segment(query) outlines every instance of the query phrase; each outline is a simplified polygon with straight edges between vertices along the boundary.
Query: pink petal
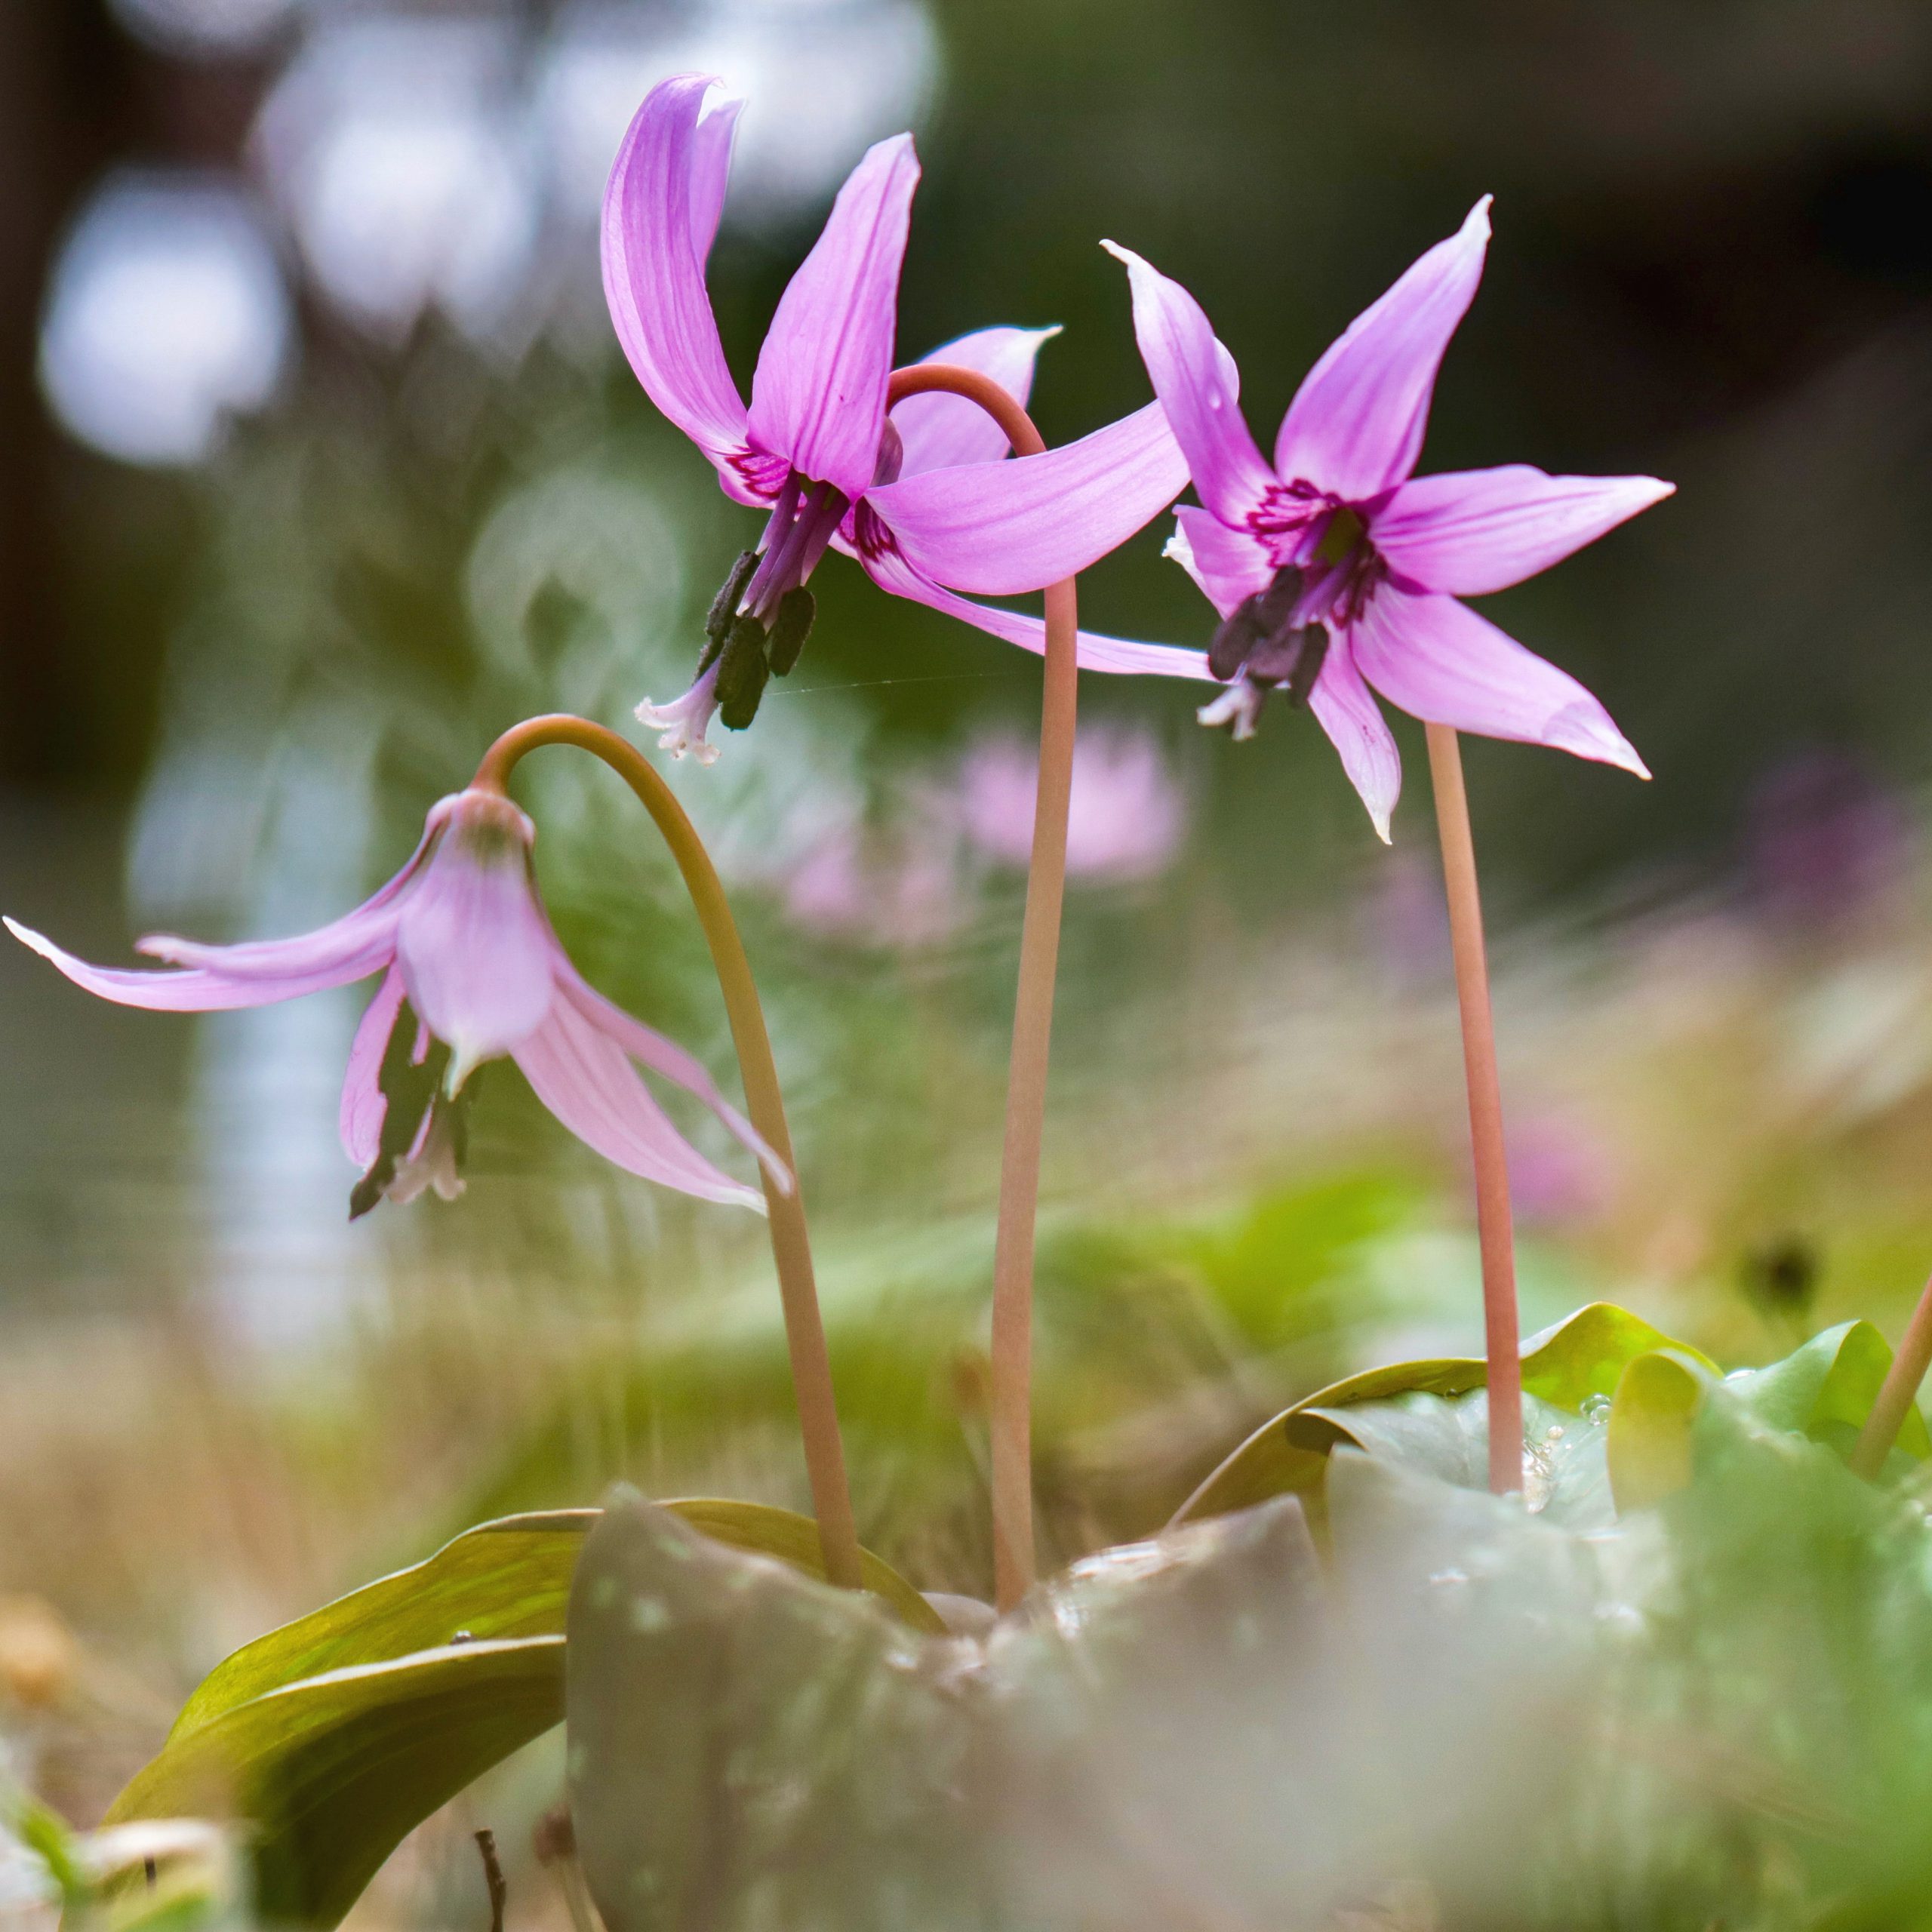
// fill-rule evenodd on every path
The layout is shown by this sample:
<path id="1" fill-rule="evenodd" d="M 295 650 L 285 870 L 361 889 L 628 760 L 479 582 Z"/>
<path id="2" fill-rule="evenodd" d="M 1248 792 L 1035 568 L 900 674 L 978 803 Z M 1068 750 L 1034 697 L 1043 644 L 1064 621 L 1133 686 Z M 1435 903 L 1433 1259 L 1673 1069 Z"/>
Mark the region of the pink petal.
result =
<path id="1" fill-rule="evenodd" d="M 1185 504 L 1176 510 L 1177 527 L 1163 553 L 1182 565 L 1223 617 L 1230 615 L 1247 598 L 1268 589 L 1276 572 L 1266 542 L 1244 529 L 1231 528 L 1207 509 Z"/>
<path id="2" fill-rule="evenodd" d="M 740 99 L 728 99 L 716 103 L 698 121 L 691 146 L 691 222 L 692 246 L 701 268 L 706 263 L 720 223 L 728 178 L 731 149 L 739 117 L 744 103 Z"/>
<path id="3" fill-rule="evenodd" d="M 363 977 L 380 964 L 392 947 L 396 902 L 420 871 L 448 820 L 448 800 L 432 808 L 418 844 L 406 863 L 370 897 L 348 914 L 309 934 L 282 940 L 217 946 L 166 934 L 149 934 L 137 940 L 135 950 L 173 965 L 206 969 L 218 976 L 244 980 L 253 978 L 275 980 L 333 971 L 336 965 L 362 956 L 376 943 L 383 955 L 368 966 L 341 976 L 344 981 Z"/>
<path id="4" fill-rule="evenodd" d="M 1355 665 L 1346 638 L 1334 638 L 1309 699 L 1309 708 L 1335 747 L 1345 772 L 1361 797 L 1383 843 L 1390 843 L 1390 820 L 1401 790 L 1401 772 L 1399 754 L 1394 737 Z"/>
<path id="5" fill-rule="evenodd" d="M 392 965 L 358 1024 L 351 1045 L 341 1100 L 338 1126 L 342 1144 L 350 1160 L 359 1167 L 367 1168 L 378 1156 L 387 1102 L 378 1082 L 382 1063 L 405 994 L 401 971 Z"/>
<path id="6" fill-rule="evenodd" d="M 935 392 L 909 397 L 894 407 L 890 417 L 903 443 L 901 475 L 968 463 L 999 460 L 1009 453 L 1009 441 L 993 419 L 977 404 L 961 396 Z M 924 364 L 947 364 L 979 371 L 993 378 L 1023 407 L 1029 399 L 1037 353 L 1044 343 L 1060 332 L 1057 326 L 1035 331 L 1006 326 L 987 328 L 958 337 L 920 358 Z"/>
<path id="7" fill-rule="evenodd" d="M 978 604 L 942 588 L 920 574 L 901 555 L 888 547 L 862 555 L 860 560 L 874 580 L 888 592 L 946 614 L 1037 655 L 1044 654 L 1044 625 L 1041 618 Z M 1118 639 L 1083 631 L 1078 633 L 1077 660 L 1081 669 L 1100 672 L 1210 678 L 1203 651 Z"/>
<path id="8" fill-rule="evenodd" d="M 499 795 L 472 791 L 458 795 L 444 838 L 403 906 L 396 933 L 396 956 L 412 1006 L 433 1035 L 453 1050 L 448 1082 L 453 1093 L 481 1061 L 506 1053 L 543 1023 L 552 1001 L 552 936 L 537 891 L 529 855 L 534 829 L 517 808 Z"/>
<path id="9" fill-rule="evenodd" d="M 599 1030 L 568 1001 L 558 1000 L 543 1024 L 518 1044 L 513 1054 L 540 1100 L 562 1124 L 588 1145 L 626 1171 L 703 1198 L 762 1209 L 761 1195 L 715 1168 L 685 1140 L 650 1094 L 617 1042 Z"/>
<path id="10" fill-rule="evenodd" d="M 1370 521 L 1374 546 L 1399 574 L 1425 590 L 1457 595 L 1479 595 L 1506 588 L 1547 568 L 1673 492 L 1675 485 L 1649 477 L 1552 476 L 1531 466 L 1514 465 L 1472 472 L 1441 473 L 1401 484 Z"/>
<path id="11" fill-rule="evenodd" d="M 1420 453 L 1435 377 L 1449 340 L 1472 300 L 1481 277 L 1490 229 L 1487 196 L 1474 208 L 1458 233 L 1426 253 L 1330 347 L 1302 384 L 1283 421 L 1275 451 L 1275 468 L 1284 481 L 1305 480 L 1346 501 L 1358 502 L 1407 478 Z"/>
<path id="12" fill-rule="evenodd" d="M 206 969 L 146 971 L 97 968 L 69 955 L 43 936 L 8 918 L 3 922 L 16 938 L 48 960 L 72 982 L 100 997 L 128 1006 L 158 1011 L 201 1011 L 238 1009 L 268 1004 L 362 978 L 387 964 L 392 952 L 392 921 L 372 922 L 361 943 L 337 950 L 325 963 L 278 977 L 260 971 L 242 977 Z"/>
<path id="13" fill-rule="evenodd" d="M 823 232 L 782 296 L 761 349 L 753 381 L 749 433 L 760 448 L 786 457 L 800 472 L 856 500 L 873 481 L 893 355 L 897 285 L 919 169 L 910 135 L 900 135 L 873 146 L 843 185 Z"/>
<path id="14" fill-rule="evenodd" d="M 786 1164 L 747 1119 L 725 1100 L 709 1073 L 695 1057 L 598 993 L 584 980 L 559 945 L 552 965 L 561 995 L 584 1018 L 646 1066 L 675 1082 L 701 1100 L 761 1161 L 782 1191 L 789 1194 L 794 1184 Z"/>
<path id="15" fill-rule="evenodd" d="M 1238 371 L 1231 355 L 1217 340 L 1200 305 L 1182 285 L 1161 275 L 1138 255 L 1109 242 L 1101 245 L 1128 266 L 1137 339 L 1152 384 L 1186 456 L 1196 491 L 1205 506 L 1229 523 L 1240 523 L 1259 507 L 1276 481 L 1262 457 L 1238 408 Z"/>
<path id="16" fill-rule="evenodd" d="M 1478 614 L 1450 597 L 1411 594 L 1386 584 L 1374 594 L 1349 636 L 1356 664 L 1369 683 L 1386 698 L 1418 718 L 1493 737 L 1544 744 L 1649 777 L 1647 769 L 1596 699 L 1573 678 L 1531 653 Z"/>
<path id="17" fill-rule="evenodd" d="M 614 326 L 638 379 L 658 408 L 729 476 L 728 460 L 745 451 L 746 413 L 725 361 L 704 281 L 703 263 L 722 200 L 729 158 L 729 124 L 707 136 L 702 110 L 712 78 L 682 75 L 654 87 L 636 112 L 617 157 L 604 199 L 601 238 L 604 285 Z"/>
<path id="18" fill-rule="evenodd" d="M 867 504 L 890 528 L 906 558 L 928 580 L 963 590 L 998 595 L 1038 589 L 1085 568 L 1143 527 L 1186 486 L 1187 465 L 1157 402 L 1066 446 L 1002 462 L 928 472 L 867 492 Z"/>

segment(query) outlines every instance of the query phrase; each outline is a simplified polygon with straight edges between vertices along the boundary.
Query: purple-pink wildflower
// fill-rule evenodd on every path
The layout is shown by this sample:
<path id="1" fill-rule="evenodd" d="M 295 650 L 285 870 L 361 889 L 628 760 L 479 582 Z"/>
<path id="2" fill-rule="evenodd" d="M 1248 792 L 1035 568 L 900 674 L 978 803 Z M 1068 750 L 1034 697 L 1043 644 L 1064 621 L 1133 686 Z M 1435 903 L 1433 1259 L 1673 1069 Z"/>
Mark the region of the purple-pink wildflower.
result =
<path id="1" fill-rule="evenodd" d="M 384 1196 L 407 1201 L 431 1186 L 446 1199 L 459 1192 L 466 1080 L 482 1061 L 512 1057 L 552 1114 L 586 1143 L 626 1171 L 707 1200 L 763 1208 L 760 1193 L 716 1168 L 681 1135 L 637 1075 L 633 1058 L 701 1100 L 789 1191 L 788 1172 L 692 1055 L 605 998 L 582 979 L 552 930 L 534 878 L 531 821 L 500 793 L 471 789 L 442 800 L 430 811 L 422 841 L 405 866 L 361 906 L 316 931 L 285 940 L 218 946 L 163 935 L 143 938 L 136 949 L 177 971 L 125 970 L 91 966 L 8 918 L 8 929 L 82 988 L 122 1005 L 179 1012 L 263 1006 L 383 973 L 384 976 L 353 1037 L 339 1123 L 344 1150 L 366 1174 L 351 1201 L 361 1213 Z"/>
<path id="2" fill-rule="evenodd" d="M 1371 690 L 1420 718 L 1494 737 L 1543 743 L 1648 776 L 1642 762 L 1591 693 L 1457 600 L 1503 589 L 1537 574 L 1672 492 L 1674 486 L 1652 478 L 1553 476 L 1526 465 L 1414 477 L 1440 361 L 1479 283 L 1490 230 L 1486 197 L 1454 236 L 1427 251 L 1329 348 L 1302 384 L 1280 426 L 1272 465 L 1263 458 L 1238 411 L 1238 370 L 1192 296 L 1131 251 L 1106 243 L 1130 271 L 1137 336 L 1155 388 L 1186 456 L 1200 505 L 1182 506 L 1169 547 L 1222 615 L 1208 657 L 1210 671 L 1232 687 L 1200 715 L 1250 736 L 1267 693 L 1279 686 L 1315 713 L 1385 841 L 1401 780 L 1398 749 Z"/>
<path id="3" fill-rule="evenodd" d="M 684 75 L 655 87 L 639 108 L 615 161 L 604 205 L 601 251 L 606 294 L 615 329 L 637 377 L 657 408 L 703 451 L 734 500 L 769 513 L 758 549 L 743 553 L 711 608 L 697 682 L 675 703 L 640 706 L 638 716 L 663 731 L 662 749 L 715 756 L 704 735 L 714 714 L 733 729 L 749 723 L 769 675 L 790 671 L 814 620 L 808 579 L 829 547 L 854 556 L 879 585 L 1037 653 L 1044 648 L 1040 619 L 979 604 L 960 592 L 1002 596 L 1036 591 L 1083 569 L 1144 525 L 1185 487 L 1187 467 L 1157 402 L 1066 447 L 1009 460 L 1008 439 L 977 405 L 955 395 L 922 395 L 885 409 L 894 350 L 897 289 L 919 171 L 909 134 L 878 143 L 844 183 L 823 232 L 780 299 L 759 355 L 747 409 L 726 364 L 704 277 L 724 199 L 738 101 L 706 106 L 714 78 Z M 1056 331 L 995 328 L 962 337 L 930 356 L 988 374 L 1024 403 L 1038 348 Z M 1202 677 L 1202 654 L 1081 634 L 1079 662 L 1091 669 Z"/>

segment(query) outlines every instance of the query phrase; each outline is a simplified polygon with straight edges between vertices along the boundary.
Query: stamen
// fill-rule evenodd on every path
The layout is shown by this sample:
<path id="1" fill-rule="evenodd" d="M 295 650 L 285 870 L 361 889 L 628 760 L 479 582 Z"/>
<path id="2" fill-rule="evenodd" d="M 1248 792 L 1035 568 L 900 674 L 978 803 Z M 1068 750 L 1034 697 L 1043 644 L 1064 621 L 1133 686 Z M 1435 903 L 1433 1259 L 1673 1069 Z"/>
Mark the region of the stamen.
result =
<path id="1" fill-rule="evenodd" d="M 744 591 L 757 568 L 759 559 L 757 550 L 746 550 L 740 555 L 710 606 L 704 625 L 708 647 L 699 666 L 701 673 L 724 647 Z"/>
<path id="2" fill-rule="evenodd" d="M 715 691 L 721 720 L 728 729 L 743 730 L 752 721 L 770 673 L 766 654 L 766 635 L 763 626 L 752 617 L 740 615 L 734 625 L 719 660 Z"/>
<path id="3" fill-rule="evenodd" d="M 814 623 L 816 608 L 814 594 L 801 585 L 789 591 L 780 599 L 769 638 L 768 654 L 771 671 L 777 676 L 786 676 L 795 666 Z"/>
<path id="4" fill-rule="evenodd" d="M 1254 652 L 1285 624 L 1302 595 L 1306 580 L 1303 571 L 1291 565 L 1278 571 L 1266 589 L 1250 595 L 1217 629 L 1208 653 L 1209 671 L 1223 682 L 1234 677 Z"/>

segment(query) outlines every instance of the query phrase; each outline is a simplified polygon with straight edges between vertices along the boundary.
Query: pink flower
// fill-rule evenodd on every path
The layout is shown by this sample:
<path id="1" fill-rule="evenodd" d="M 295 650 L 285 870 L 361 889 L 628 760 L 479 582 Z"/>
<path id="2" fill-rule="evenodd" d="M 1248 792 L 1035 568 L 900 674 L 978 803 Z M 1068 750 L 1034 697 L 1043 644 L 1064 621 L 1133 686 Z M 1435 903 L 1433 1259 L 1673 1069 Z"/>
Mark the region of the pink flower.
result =
<path id="1" fill-rule="evenodd" d="M 1073 752 L 1066 857 L 1069 875 L 1118 879 L 1146 878 L 1161 870 L 1174 857 L 1186 829 L 1186 804 L 1156 743 L 1144 733 L 1096 725 L 1080 730 Z M 1002 737 L 983 741 L 968 751 L 960 767 L 956 799 L 960 821 L 968 838 L 989 856 L 1008 864 L 1024 866 L 1030 858 L 1038 783 L 1038 750 L 1016 738 Z"/>
<path id="2" fill-rule="evenodd" d="M 406 1201 L 432 1185 L 447 1199 L 459 1190 L 466 1080 L 484 1060 L 512 1057 L 550 1112 L 581 1140 L 626 1171 L 706 1199 L 762 1208 L 760 1194 L 717 1169 L 680 1135 L 636 1074 L 632 1057 L 698 1097 L 789 1190 L 789 1175 L 693 1056 L 604 998 L 582 980 L 555 936 L 538 894 L 531 860 L 534 828 L 525 815 L 501 794 L 472 789 L 441 801 L 429 814 L 423 840 L 405 868 L 355 910 L 315 932 L 288 940 L 216 946 L 162 935 L 143 939 L 137 949 L 180 970 L 156 971 L 95 968 L 8 918 L 7 928 L 82 987 L 120 1004 L 174 1011 L 225 1010 L 267 1004 L 383 973 L 384 977 L 353 1038 L 343 1096 L 340 1131 L 349 1158 L 368 1171 L 352 1198 L 352 1214 L 365 1211 L 384 1195 Z"/>
<path id="3" fill-rule="evenodd" d="M 790 866 L 782 888 L 786 915 L 801 928 L 830 939 L 915 952 L 940 944 L 957 933 L 968 913 L 955 863 L 956 833 L 916 812 L 909 821 L 888 831 L 870 831 L 852 819 L 829 827 Z"/>
<path id="4" fill-rule="evenodd" d="M 780 299 L 759 355 L 748 410 L 727 367 L 705 285 L 704 265 L 720 219 L 738 102 L 704 107 L 713 78 L 685 75 L 660 84 L 642 103 L 617 157 L 604 203 L 602 251 L 605 291 L 614 327 L 635 374 L 653 401 L 710 460 L 728 495 L 769 515 L 758 550 L 746 552 L 711 608 L 697 682 L 673 704 L 639 706 L 638 717 L 663 730 L 662 748 L 713 757 L 704 734 L 714 714 L 740 729 L 754 715 L 768 675 L 789 672 L 813 623 L 814 603 L 804 584 L 829 546 L 854 556 L 879 585 L 1037 653 L 1044 648 L 1040 620 L 977 604 L 958 592 L 1003 595 L 1038 590 L 1084 568 L 1143 526 L 1185 487 L 1186 466 L 1157 403 L 1062 448 L 1011 460 L 1006 438 L 977 406 L 956 395 L 926 395 L 884 408 L 894 358 L 897 285 L 919 171 L 909 134 L 875 144 L 845 181 L 822 234 Z M 1056 331 L 995 328 L 961 337 L 931 357 L 986 372 L 1024 402 L 1037 350 Z M 1203 677 L 1202 654 L 1082 634 L 1079 661 L 1089 669 Z"/>
<path id="5" fill-rule="evenodd" d="M 1398 750 L 1370 688 L 1418 718 L 1493 737 L 1540 743 L 1649 775 L 1600 703 L 1576 681 L 1523 648 L 1457 598 L 1501 589 L 1539 573 L 1672 491 L 1657 478 L 1553 476 L 1525 465 L 1414 478 L 1435 377 L 1449 340 L 1475 293 L 1490 233 L 1486 198 L 1455 235 L 1428 251 L 1331 346 L 1301 385 L 1280 427 L 1272 466 L 1263 459 L 1238 411 L 1238 371 L 1191 294 L 1128 250 L 1105 244 L 1129 268 L 1137 339 L 1154 385 L 1186 457 L 1201 506 L 1181 507 L 1170 549 L 1223 616 L 1208 654 L 1211 671 L 1233 687 L 1200 716 L 1250 736 L 1267 692 L 1281 685 L 1315 713 L 1384 839 L 1401 784 Z"/>

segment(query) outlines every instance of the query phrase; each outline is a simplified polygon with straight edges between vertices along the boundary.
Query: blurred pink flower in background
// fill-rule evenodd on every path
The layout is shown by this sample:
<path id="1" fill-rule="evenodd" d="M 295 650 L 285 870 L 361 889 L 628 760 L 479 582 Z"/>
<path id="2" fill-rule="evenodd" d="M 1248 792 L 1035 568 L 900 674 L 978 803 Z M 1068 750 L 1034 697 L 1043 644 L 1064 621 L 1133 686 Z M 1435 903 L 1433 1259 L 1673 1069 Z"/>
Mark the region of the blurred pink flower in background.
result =
<path id="1" fill-rule="evenodd" d="M 1188 814 L 1186 798 L 1155 738 L 1143 731 L 1094 725 L 1079 732 L 1073 755 L 1066 863 L 1069 875 L 1100 879 L 1134 879 L 1152 876 L 1171 863 L 1186 832 Z M 997 862 L 1023 867 L 1029 862 L 1034 826 L 1038 758 L 1035 747 L 1014 736 L 986 737 L 968 751 L 958 768 L 953 803 L 961 829 L 972 844 Z"/>
<path id="2" fill-rule="evenodd" d="M 1906 870 L 1913 854 L 1911 816 L 1905 800 L 1855 758 L 1841 752 L 1819 749 L 1799 752 L 1774 764 L 1755 784 L 1749 801 L 1746 839 L 1749 883 L 1760 909 L 1774 921 L 1801 931 L 1839 924 L 1879 903 Z"/>
<path id="3" fill-rule="evenodd" d="M 1606 1208 L 1614 1190 L 1614 1157 L 1601 1136 L 1570 1114 L 1546 1111 L 1531 1113 L 1511 1124 L 1507 1152 L 1513 1204 L 1518 1220 L 1526 1225 L 1562 1225 L 1588 1220 Z"/>
<path id="4" fill-rule="evenodd" d="M 823 938 L 914 952 L 943 943 L 960 929 L 970 911 L 970 900 L 959 874 L 956 836 L 930 813 L 915 810 L 889 829 L 870 828 L 854 817 L 833 825 L 808 848 L 786 873 L 780 894 L 786 914 L 796 926 Z"/>

